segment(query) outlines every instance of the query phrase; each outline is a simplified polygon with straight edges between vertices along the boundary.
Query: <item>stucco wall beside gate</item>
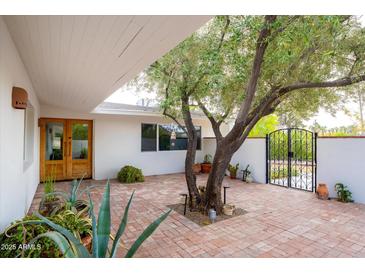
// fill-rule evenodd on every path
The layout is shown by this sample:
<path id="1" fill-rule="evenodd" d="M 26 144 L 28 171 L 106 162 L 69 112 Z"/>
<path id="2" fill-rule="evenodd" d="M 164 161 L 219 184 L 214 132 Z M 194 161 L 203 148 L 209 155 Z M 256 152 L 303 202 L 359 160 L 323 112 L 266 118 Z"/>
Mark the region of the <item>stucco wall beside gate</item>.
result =
<path id="1" fill-rule="evenodd" d="M 240 170 L 244 169 L 247 165 L 250 165 L 249 169 L 250 169 L 253 180 L 260 183 L 266 183 L 266 142 L 265 138 L 248 138 L 240 148 L 233 156 L 231 162 L 233 164 L 239 163 L 240 164 L 239 168 Z M 216 146 L 216 142 L 214 138 L 208 138 L 204 140 L 204 153 L 214 155 Z"/>
<path id="2" fill-rule="evenodd" d="M 328 185 L 331 197 L 335 197 L 334 185 L 338 182 L 340 182 L 347 186 L 353 194 L 353 198 L 356 202 L 365 203 L 365 138 L 352 138 L 344 137 L 342 138 L 336 137 L 334 138 L 318 138 L 317 158 L 318 168 L 317 172 L 318 178 L 318 182 L 324 182 Z"/>
<path id="3" fill-rule="evenodd" d="M 330 192 L 330 197 L 336 197 L 336 193 L 334 187 L 337 182 L 340 182 L 347 186 L 352 193 L 354 202 L 365 203 L 365 138 L 361 137 L 319 137 L 317 141 L 317 183 L 323 182 L 327 184 Z M 242 146 L 234 155 L 231 161 L 233 164 L 240 163 L 240 170 L 250 163 L 250 168 L 252 172 L 253 179 L 257 182 L 262 183 L 266 183 L 266 145 L 265 138 L 248 138 Z M 205 148 L 204 152 L 214 155 L 215 147 L 215 139 L 205 139 Z"/>

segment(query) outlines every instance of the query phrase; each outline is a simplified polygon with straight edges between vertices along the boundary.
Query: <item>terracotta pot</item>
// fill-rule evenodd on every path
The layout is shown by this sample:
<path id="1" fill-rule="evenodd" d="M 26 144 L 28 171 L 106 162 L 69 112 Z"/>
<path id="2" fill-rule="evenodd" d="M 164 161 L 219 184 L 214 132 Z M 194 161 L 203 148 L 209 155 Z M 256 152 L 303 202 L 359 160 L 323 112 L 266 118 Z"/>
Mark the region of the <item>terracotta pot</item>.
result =
<path id="1" fill-rule="evenodd" d="M 199 174 L 201 171 L 201 164 L 194 164 L 193 167 L 193 173 L 195 174 Z"/>
<path id="2" fill-rule="evenodd" d="M 232 179 L 236 179 L 237 177 L 237 173 L 231 173 L 230 171 L 230 178 Z"/>
<path id="3" fill-rule="evenodd" d="M 318 198 L 324 200 L 328 200 L 329 194 L 329 192 L 326 184 L 325 183 L 321 183 L 319 184 L 318 185 L 317 190 L 317 194 Z"/>
<path id="4" fill-rule="evenodd" d="M 202 173 L 210 173 L 211 169 L 211 164 L 209 163 L 202 163 L 201 165 L 201 169 Z"/>

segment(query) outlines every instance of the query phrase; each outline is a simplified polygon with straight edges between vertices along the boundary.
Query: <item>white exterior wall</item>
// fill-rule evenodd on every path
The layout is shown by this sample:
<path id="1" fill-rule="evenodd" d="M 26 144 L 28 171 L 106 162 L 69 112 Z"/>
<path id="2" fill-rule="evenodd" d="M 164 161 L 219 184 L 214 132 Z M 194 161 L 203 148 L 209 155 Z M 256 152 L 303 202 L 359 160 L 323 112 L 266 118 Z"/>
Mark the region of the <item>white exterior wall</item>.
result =
<path id="1" fill-rule="evenodd" d="M 323 182 L 326 183 L 329 189 L 331 197 L 337 197 L 333 186 L 338 182 L 342 183 L 347 186 L 352 193 L 353 198 L 356 202 L 365 203 L 365 138 L 335 138 L 318 138 L 317 143 L 317 161 L 318 165 L 317 174 L 318 178 L 317 183 Z"/>
<path id="2" fill-rule="evenodd" d="M 39 182 L 39 134 L 38 123 L 39 105 L 38 100 L 33 90 L 31 82 L 16 48 L 10 36 L 2 17 L 0 15 L 0 232 L 12 221 L 22 217 L 26 214 L 28 210 Z M 34 109 L 34 142 L 33 161 L 25 165 L 23 158 L 24 148 L 24 110 L 19 110 L 12 108 L 11 104 L 12 86 L 22 87 L 28 92 L 29 100 Z"/>
<path id="3" fill-rule="evenodd" d="M 265 138 L 248 138 L 243 144 L 240 148 L 233 156 L 231 162 L 233 164 L 240 163 L 239 170 L 244 169 L 249 163 L 252 178 L 255 182 L 264 183 L 266 182 L 266 147 Z M 216 145 L 216 139 L 205 139 L 204 144 L 205 146 L 204 153 L 208 153 L 214 156 Z M 240 175 L 240 173 L 237 174 Z"/>
<path id="4" fill-rule="evenodd" d="M 77 113 L 63 109 L 59 109 L 48 106 L 42 106 L 41 111 L 41 117 L 58 118 L 92 119 L 94 121 L 93 152 L 93 178 L 98 179 L 115 178 L 119 169 L 125 165 L 132 165 L 142 169 L 145 175 L 154 175 L 175 173 L 184 171 L 184 164 L 186 151 L 167 151 L 145 152 L 141 152 L 141 124 L 145 123 L 168 124 L 172 123 L 171 119 L 155 116 L 135 116 L 108 114 L 85 114 Z M 201 119 L 193 121 L 196 126 L 202 126 L 202 137 L 212 136 L 212 131 L 209 121 Z M 202 162 L 204 155 L 204 143 L 202 139 L 202 151 L 197 151 L 196 162 Z"/>
<path id="5" fill-rule="evenodd" d="M 338 137 L 334 138 L 323 138 L 319 137 L 317 141 L 317 183 L 326 183 L 329 189 L 330 197 L 336 197 L 336 193 L 334 187 L 337 182 L 342 183 L 347 186 L 352 193 L 355 202 L 365 203 L 365 142 L 365 138 L 342 138 Z M 245 168 L 247 164 L 250 164 L 250 168 L 252 172 L 253 179 L 258 182 L 265 183 L 266 179 L 266 146 L 264 138 L 248 138 L 232 158 L 231 163 L 240 163 L 240 169 Z M 215 139 L 204 139 L 205 148 L 204 152 L 214 155 L 215 149 Z"/>
<path id="6" fill-rule="evenodd" d="M 95 179 L 115 178 L 119 169 L 125 165 L 132 165 L 142 169 L 145 175 L 153 175 L 175 173 L 184 171 L 184 166 L 186 151 L 167 151 L 141 152 L 141 123 L 171 123 L 171 120 L 155 117 L 114 117 L 109 115 L 101 117 L 95 119 L 94 128 L 95 135 L 94 140 L 95 154 Z M 204 156 L 202 151 L 197 151 L 196 160 L 201 162 Z M 202 126 L 202 135 L 206 129 L 203 122 L 194 122 L 198 126 Z"/>

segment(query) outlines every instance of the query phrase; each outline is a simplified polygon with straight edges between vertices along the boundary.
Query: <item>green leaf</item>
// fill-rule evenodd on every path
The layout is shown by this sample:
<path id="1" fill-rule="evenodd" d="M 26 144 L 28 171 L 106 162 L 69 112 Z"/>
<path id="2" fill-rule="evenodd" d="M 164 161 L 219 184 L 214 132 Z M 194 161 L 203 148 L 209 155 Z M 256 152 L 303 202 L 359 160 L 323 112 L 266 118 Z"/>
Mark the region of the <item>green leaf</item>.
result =
<path id="1" fill-rule="evenodd" d="M 71 200 L 73 203 L 77 200 L 77 194 L 79 187 L 82 182 L 84 178 L 85 174 L 79 179 L 81 180 L 74 180 L 76 181 L 74 185 L 74 181 L 73 183 L 73 187 L 72 191 Z"/>
<path id="2" fill-rule="evenodd" d="M 103 197 L 99 211 L 97 223 L 98 248 L 98 256 L 101 257 L 105 257 L 108 247 L 108 243 L 109 239 L 111 222 L 110 205 L 110 186 L 109 179 L 108 179 Z"/>
<path id="3" fill-rule="evenodd" d="M 93 257 L 99 257 L 98 252 L 98 240 L 97 229 L 96 218 L 93 209 L 93 204 L 90 193 L 88 193 L 90 206 L 90 213 L 92 221 L 92 251 Z"/>
<path id="4" fill-rule="evenodd" d="M 120 239 L 124 232 L 127 224 L 128 216 L 129 209 L 134 195 L 134 190 L 131 196 L 125 209 L 124 214 L 122 219 L 118 230 L 114 240 L 111 252 L 111 257 L 115 257 L 117 250 L 117 246 L 119 245 Z"/>
<path id="5" fill-rule="evenodd" d="M 134 243 L 125 256 L 125 258 L 131 258 L 142 244 L 157 228 L 167 217 L 170 214 L 171 210 L 170 210 L 162 215 L 147 227 Z"/>
<path id="6" fill-rule="evenodd" d="M 77 253 L 77 257 L 86 258 L 90 257 L 90 255 L 87 250 L 79 240 L 69 231 L 61 226 L 54 223 L 38 213 L 35 213 L 35 217 L 36 216 L 41 219 L 44 223 L 48 225 L 55 230 L 62 234 L 67 238 L 70 243 L 74 245 L 76 250 L 74 251 Z"/>
<path id="7" fill-rule="evenodd" d="M 70 244 L 67 240 L 61 233 L 55 231 L 51 231 L 39 235 L 32 239 L 29 243 L 30 245 L 36 242 L 38 239 L 43 238 L 48 238 L 55 242 L 63 254 L 66 258 L 75 258 L 76 256 L 74 253 Z"/>

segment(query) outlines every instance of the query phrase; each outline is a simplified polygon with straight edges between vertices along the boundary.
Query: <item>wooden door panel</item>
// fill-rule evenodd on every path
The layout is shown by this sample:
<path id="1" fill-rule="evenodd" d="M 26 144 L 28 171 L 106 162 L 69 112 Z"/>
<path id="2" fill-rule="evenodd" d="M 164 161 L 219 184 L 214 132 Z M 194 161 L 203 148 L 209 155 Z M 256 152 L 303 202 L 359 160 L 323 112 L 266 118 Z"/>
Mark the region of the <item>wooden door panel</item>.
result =
<path id="1" fill-rule="evenodd" d="M 75 161 L 75 159 L 72 163 L 72 177 L 75 178 L 79 178 L 84 176 L 86 178 L 92 177 L 89 169 L 89 165 L 88 161 Z"/>
<path id="2" fill-rule="evenodd" d="M 57 180 L 62 180 L 66 178 L 66 160 L 65 153 L 66 155 L 65 147 L 66 125 L 66 121 L 63 119 L 40 119 L 39 126 L 40 124 L 40 173 L 41 181 L 43 181 L 48 177 L 53 177 Z"/>
<path id="3" fill-rule="evenodd" d="M 47 161 L 45 164 L 45 175 L 46 177 L 53 176 L 57 179 L 55 180 L 61 180 L 66 179 L 65 173 L 65 166 L 63 162 L 64 161 Z"/>

